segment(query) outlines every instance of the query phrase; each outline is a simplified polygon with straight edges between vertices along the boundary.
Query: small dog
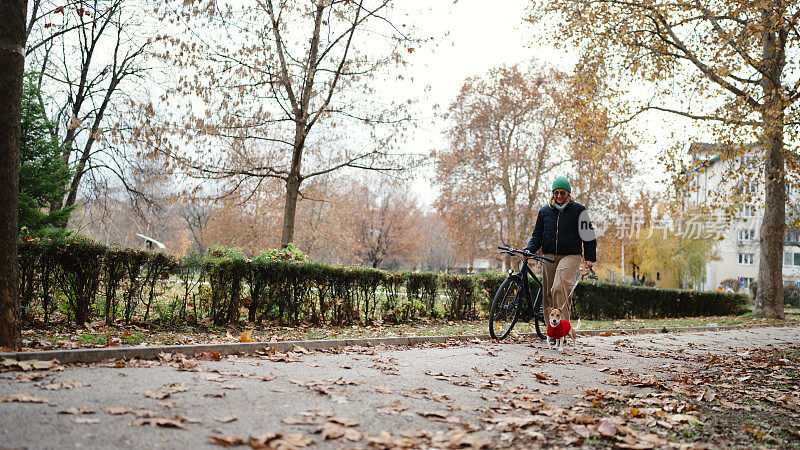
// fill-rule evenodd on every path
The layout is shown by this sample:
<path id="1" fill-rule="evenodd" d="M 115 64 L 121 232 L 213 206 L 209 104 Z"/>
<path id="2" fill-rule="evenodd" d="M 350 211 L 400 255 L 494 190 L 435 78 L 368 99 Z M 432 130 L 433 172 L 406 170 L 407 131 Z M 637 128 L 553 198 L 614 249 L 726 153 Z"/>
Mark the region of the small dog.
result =
<path id="1" fill-rule="evenodd" d="M 554 347 L 559 351 L 561 351 L 562 344 L 566 342 L 567 336 L 571 336 L 573 340 L 573 347 L 576 343 L 576 338 L 575 331 L 580 329 L 581 323 L 579 319 L 577 326 L 573 329 L 569 321 L 567 320 L 562 320 L 562 310 L 558 308 L 554 308 L 549 311 L 549 315 L 546 332 L 548 348 L 552 348 Z M 550 341 L 551 337 L 553 340 L 553 347 L 551 347 Z"/>

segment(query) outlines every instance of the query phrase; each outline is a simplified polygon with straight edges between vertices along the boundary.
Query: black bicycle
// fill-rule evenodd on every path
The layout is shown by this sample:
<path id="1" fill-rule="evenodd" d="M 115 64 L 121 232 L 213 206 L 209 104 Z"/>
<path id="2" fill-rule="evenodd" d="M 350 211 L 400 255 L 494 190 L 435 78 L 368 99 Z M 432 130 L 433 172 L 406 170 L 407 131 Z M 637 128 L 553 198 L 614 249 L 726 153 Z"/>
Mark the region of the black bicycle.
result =
<path id="1" fill-rule="evenodd" d="M 500 340 L 508 336 L 517 322 L 521 320 L 528 323 L 533 319 L 537 335 L 545 340 L 546 324 L 543 310 L 542 283 L 527 264 L 529 258 L 552 263 L 554 259 L 520 250 L 502 246 L 498 246 L 502 253 L 523 257 L 518 272 L 509 269 L 509 275 L 502 283 L 495 295 L 490 309 L 489 324 L 490 335 L 493 339 Z M 531 287 L 537 288 L 537 293 L 534 301 L 533 299 Z M 529 283 L 528 276 L 533 277 L 534 283 Z"/>

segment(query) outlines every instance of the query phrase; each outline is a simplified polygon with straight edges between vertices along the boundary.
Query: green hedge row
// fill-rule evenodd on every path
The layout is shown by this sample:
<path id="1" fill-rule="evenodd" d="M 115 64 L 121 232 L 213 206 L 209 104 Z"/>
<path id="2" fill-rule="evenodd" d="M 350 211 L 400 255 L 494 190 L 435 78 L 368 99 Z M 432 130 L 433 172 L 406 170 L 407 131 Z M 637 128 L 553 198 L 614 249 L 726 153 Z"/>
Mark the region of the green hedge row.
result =
<path id="1" fill-rule="evenodd" d="M 53 313 L 58 310 L 70 321 L 80 324 L 101 318 L 108 324 L 119 320 L 127 324 L 136 321 L 150 322 L 154 317 L 157 322 L 184 323 L 206 322 L 217 325 L 239 322 L 245 313 L 248 321 L 287 324 L 311 323 L 339 325 L 374 321 L 379 318 L 385 322 L 404 322 L 441 315 L 453 320 L 476 319 L 479 294 L 471 277 L 421 272 L 389 272 L 367 268 L 324 265 L 306 261 L 293 250 L 264 252 L 253 260 L 246 259 L 238 249 L 212 248 L 204 259 L 178 259 L 166 254 L 108 247 L 85 240 L 70 242 L 21 242 L 19 248 L 21 303 L 24 318 L 49 322 Z M 443 291 L 443 300 L 436 295 Z"/>
<path id="2" fill-rule="evenodd" d="M 572 317 L 595 320 L 631 318 L 652 318 L 687 317 L 740 314 L 744 312 L 748 296 L 740 293 L 729 293 L 713 291 L 695 291 L 612 284 L 601 282 L 580 282 L 575 290 L 572 307 Z M 490 293 L 495 292 L 506 275 L 483 274 L 478 279 L 485 292 Z"/>
<path id="3" fill-rule="evenodd" d="M 367 268 L 324 265 L 306 261 L 303 255 L 292 248 L 265 252 L 252 260 L 246 259 L 238 249 L 212 248 L 204 259 L 186 258 L 182 260 L 160 253 L 108 247 L 85 240 L 61 243 L 22 242 L 19 247 L 21 303 L 24 318 L 49 322 L 57 309 L 67 320 L 80 324 L 101 318 L 108 324 L 116 322 L 206 323 L 222 325 L 246 319 L 254 323 L 298 324 L 302 323 L 339 325 L 368 322 L 408 322 L 424 317 L 443 316 L 452 320 L 476 319 L 486 311 L 505 274 L 485 273 L 476 277 L 425 272 L 390 272 Z M 581 283 L 576 291 L 572 316 L 590 319 L 643 318 L 734 314 L 740 311 L 747 297 L 742 294 L 685 291 L 596 283 Z"/>
<path id="4" fill-rule="evenodd" d="M 694 291 L 601 283 L 589 283 L 581 282 L 575 290 L 574 299 L 573 316 L 594 320 L 603 319 L 688 317 L 741 314 L 748 299 L 746 294 L 711 291 Z"/>

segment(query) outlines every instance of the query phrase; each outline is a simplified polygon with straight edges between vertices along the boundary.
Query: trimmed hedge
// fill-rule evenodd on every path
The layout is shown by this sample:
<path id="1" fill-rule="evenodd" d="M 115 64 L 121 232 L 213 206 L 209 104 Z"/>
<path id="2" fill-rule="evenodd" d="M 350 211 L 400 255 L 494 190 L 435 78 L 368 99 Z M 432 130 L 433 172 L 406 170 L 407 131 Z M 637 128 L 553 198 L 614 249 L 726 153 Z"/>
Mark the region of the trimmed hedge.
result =
<path id="1" fill-rule="evenodd" d="M 709 291 L 695 291 L 636 286 L 598 282 L 580 282 L 573 295 L 572 316 L 590 320 L 633 318 L 653 318 L 686 317 L 742 314 L 745 310 L 745 305 L 748 298 L 746 294 Z M 505 278 L 505 274 L 493 273 L 481 274 L 478 279 L 490 305 L 494 293 Z"/>
<path id="2" fill-rule="evenodd" d="M 602 283 L 593 283 L 581 282 L 576 289 L 574 296 L 573 316 L 595 320 L 602 319 L 688 317 L 722 315 L 733 315 L 742 313 L 748 298 L 746 294 L 711 291 L 696 291 L 669 289 Z"/>
<path id="3" fill-rule="evenodd" d="M 296 325 L 300 323 L 340 325 L 375 322 L 404 322 L 441 315 L 451 320 L 473 320 L 488 310 L 495 292 L 506 275 L 501 273 L 484 273 L 477 277 L 423 272 L 389 272 L 369 268 L 334 266 L 310 262 L 293 248 L 264 252 L 253 260 L 246 259 L 238 249 L 211 248 L 204 259 L 186 258 L 182 260 L 160 253 L 108 247 L 85 240 L 60 243 L 21 242 L 19 249 L 21 298 L 20 305 L 26 320 L 42 319 L 46 324 L 58 308 L 67 321 L 80 324 L 101 318 L 107 323 L 155 322 L 164 324 L 203 323 L 222 325 L 241 321 L 245 312 L 248 322 Z M 739 312 L 747 297 L 741 294 L 684 291 L 595 283 L 581 283 L 576 291 L 573 308 L 576 316 L 589 319 L 641 318 L 735 314 Z M 159 283 L 171 274 L 181 283 Z"/>

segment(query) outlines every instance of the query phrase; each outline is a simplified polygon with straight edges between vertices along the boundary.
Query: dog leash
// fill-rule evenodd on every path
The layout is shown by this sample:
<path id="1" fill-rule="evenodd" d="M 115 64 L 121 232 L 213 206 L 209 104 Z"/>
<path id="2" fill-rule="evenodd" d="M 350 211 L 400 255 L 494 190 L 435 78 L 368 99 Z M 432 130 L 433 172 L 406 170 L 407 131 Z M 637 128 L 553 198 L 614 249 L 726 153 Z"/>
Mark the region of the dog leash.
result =
<path id="1" fill-rule="evenodd" d="M 580 269 L 579 268 L 580 273 L 570 292 L 567 297 L 564 304 L 560 309 L 564 311 L 568 303 L 570 307 L 570 317 L 571 313 L 572 300 L 574 292 L 578 285 L 580 281 L 582 281 L 585 275 L 585 271 Z M 593 269 L 594 268 L 589 267 L 590 275 L 589 273 L 589 278 L 593 280 L 599 279 Z"/>

